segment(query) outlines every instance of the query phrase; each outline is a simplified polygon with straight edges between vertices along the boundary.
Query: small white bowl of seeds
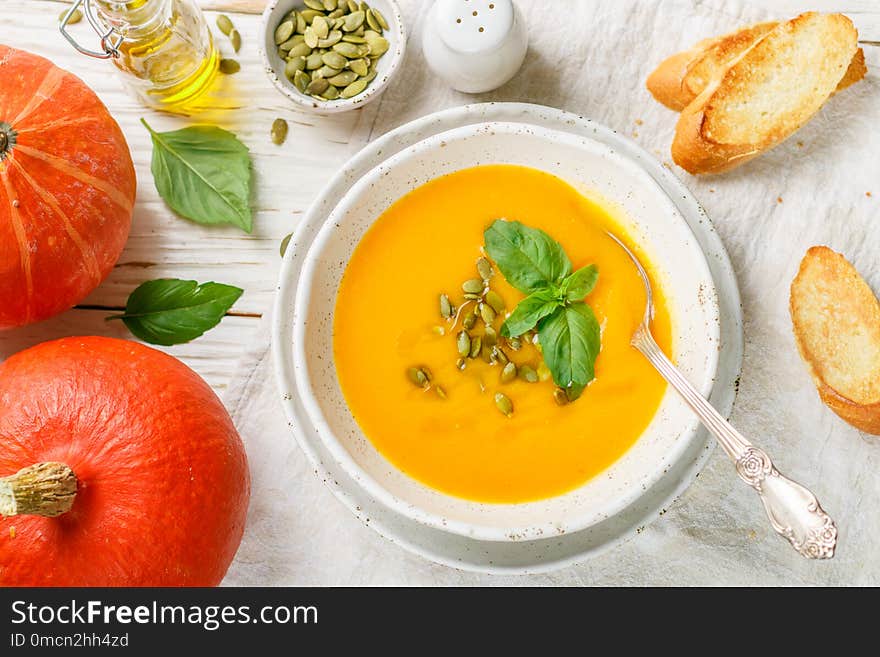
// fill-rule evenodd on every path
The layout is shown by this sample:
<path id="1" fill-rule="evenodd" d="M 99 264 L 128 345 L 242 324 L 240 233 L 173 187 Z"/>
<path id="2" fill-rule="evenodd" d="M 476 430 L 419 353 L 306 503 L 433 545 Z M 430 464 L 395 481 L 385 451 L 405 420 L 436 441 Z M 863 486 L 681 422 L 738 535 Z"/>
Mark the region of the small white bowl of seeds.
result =
<path id="1" fill-rule="evenodd" d="M 265 70 L 276 88 L 300 107 L 315 113 L 326 114 L 340 112 L 361 107 L 380 95 L 400 68 L 406 48 L 406 33 L 400 9 L 394 0 L 372 0 L 365 2 L 350 0 L 272 0 L 263 12 L 261 52 Z"/>

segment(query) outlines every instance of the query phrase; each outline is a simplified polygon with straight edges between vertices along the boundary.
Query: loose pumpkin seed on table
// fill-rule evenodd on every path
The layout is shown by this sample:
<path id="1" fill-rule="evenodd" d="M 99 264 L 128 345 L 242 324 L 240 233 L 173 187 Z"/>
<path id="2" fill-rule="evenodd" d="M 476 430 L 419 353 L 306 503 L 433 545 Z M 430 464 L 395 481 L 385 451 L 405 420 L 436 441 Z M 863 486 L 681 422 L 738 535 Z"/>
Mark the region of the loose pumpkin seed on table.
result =
<path id="1" fill-rule="evenodd" d="M 288 131 L 288 122 L 282 118 L 276 118 L 273 123 L 271 128 L 270 135 L 274 144 L 279 145 L 283 144 L 286 139 Z"/>
<path id="2" fill-rule="evenodd" d="M 234 51 L 237 53 L 239 52 L 241 45 L 241 36 L 239 32 L 234 28 L 229 35 L 230 41 Z"/>
<path id="3" fill-rule="evenodd" d="M 216 22 L 217 27 L 224 35 L 228 37 L 234 28 L 234 26 L 231 20 L 228 16 L 222 14 L 217 17 Z"/>
<path id="4" fill-rule="evenodd" d="M 222 58 L 219 63 L 219 69 L 223 74 L 230 75 L 239 72 L 241 67 L 239 62 L 233 59 L 226 58 Z"/>

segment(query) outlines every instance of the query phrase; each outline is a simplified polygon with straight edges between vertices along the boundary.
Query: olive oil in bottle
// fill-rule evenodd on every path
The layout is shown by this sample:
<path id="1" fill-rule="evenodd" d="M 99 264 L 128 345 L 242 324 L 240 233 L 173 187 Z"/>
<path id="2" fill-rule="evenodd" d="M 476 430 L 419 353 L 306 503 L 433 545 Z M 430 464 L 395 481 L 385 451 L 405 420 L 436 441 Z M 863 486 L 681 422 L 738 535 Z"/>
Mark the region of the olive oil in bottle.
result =
<path id="1" fill-rule="evenodd" d="M 62 33 L 80 52 L 95 57 L 112 59 L 127 89 L 147 106 L 171 112 L 184 112 L 209 89 L 217 74 L 219 56 L 204 16 L 194 0 L 80 0 L 71 8 L 71 12 L 81 4 L 89 21 L 101 37 L 102 51 L 89 50 L 77 44 L 66 31 L 66 20 L 62 20 Z"/>

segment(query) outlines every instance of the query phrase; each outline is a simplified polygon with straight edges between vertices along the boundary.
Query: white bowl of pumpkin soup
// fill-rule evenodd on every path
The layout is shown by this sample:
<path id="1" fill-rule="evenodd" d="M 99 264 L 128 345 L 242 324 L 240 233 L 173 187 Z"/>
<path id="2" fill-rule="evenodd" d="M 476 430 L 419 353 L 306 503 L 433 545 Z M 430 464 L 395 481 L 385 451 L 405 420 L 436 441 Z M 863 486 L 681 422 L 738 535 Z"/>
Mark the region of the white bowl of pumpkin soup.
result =
<path id="1" fill-rule="evenodd" d="M 674 204 L 645 171 L 604 144 L 575 135 L 518 123 L 486 123 L 441 133 L 393 156 L 356 183 L 335 208 L 308 252 L 297 294 L 293 321 L 296 383 L 305 408 L 331 454 L 366 492 L 395 511 L 436 528 L 486 541 L 531 540 L 584 529 L 630 507 L 680 458 L 696 435 L 697 422 L 629 341 L 644 310 L 644 292 L 636 269 L 605 231 L 623 238 L 648 267 L 655 293 L 654 335 L 660 345 L 705 395 L 710 391 L 717 363 L 719 327 L 714 285 L 702 252 Z"/>

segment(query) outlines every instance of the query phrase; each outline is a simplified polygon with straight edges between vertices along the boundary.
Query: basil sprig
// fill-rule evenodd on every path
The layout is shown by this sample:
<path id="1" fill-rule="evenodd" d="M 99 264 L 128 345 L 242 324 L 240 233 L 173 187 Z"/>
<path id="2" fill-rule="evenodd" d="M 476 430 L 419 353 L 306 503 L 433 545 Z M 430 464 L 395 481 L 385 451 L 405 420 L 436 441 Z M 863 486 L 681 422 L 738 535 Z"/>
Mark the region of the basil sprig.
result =
<path id="1" fill-rule="evenodd" d="M 200 284 L 195 281 L 175 279 L 156 279 L 141 284 L 129 296 L 124 313 L 107 317 L 107 320 L 121 319 L 135 336 L 151 344 L 167 346 L 188 342 L 198 337 L 218 324 L 229 309 L 242 294 L 243 290 L 237 287 L 211 282 Z"/>
<path id="2" fill-rule="evenodd" d="M 583 300 L 594 288 L 598 279 L 598 269 L 592 264 L 572 273 L 571 263 L 561 246 L 545 232 L 514 221 L 500 219 L 493 222 L 484 233 L 486 251 L 509 283 L 527 295 L 516 307 L 500 328 L 504 337 L 517 337 L 536 327 L 544 358 L 556 384 L 565 389 L 569 400 L 577 399 L 595 375 L 595 362 L 600 350 L 600 327 L 592 310 Z"/>
<path id="3" fill-rule="evenodd" d="M 151 169 L 158 193 L 173 210 L 185 218 L 200 224 L 232 224 L 249 233 L 252 229 L 252 215 L 249 204 L 252 172 L 248 149 L 230 132 L 215 126 L 199 125 L 164 133 L 156 132 L 142 119 L 140 120 L 151 134 L 153 146 Z"/>

